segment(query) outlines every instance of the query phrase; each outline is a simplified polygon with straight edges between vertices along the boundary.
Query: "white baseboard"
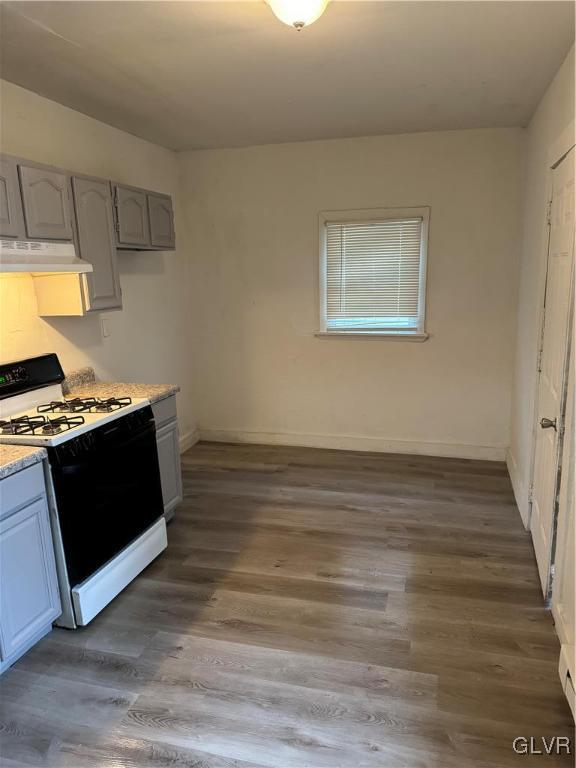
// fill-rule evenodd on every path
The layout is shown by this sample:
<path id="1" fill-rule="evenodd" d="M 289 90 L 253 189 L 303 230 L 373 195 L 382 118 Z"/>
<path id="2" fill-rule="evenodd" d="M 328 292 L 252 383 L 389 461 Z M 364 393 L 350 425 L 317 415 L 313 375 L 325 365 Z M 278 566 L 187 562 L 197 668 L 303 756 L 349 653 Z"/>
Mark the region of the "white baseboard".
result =
<path id="1" fill-rule="evenodd" d="M 200 428 L 200 438 L 207 441 L 220 442 L 265 444 L 310 447 L 349 450 L 412 454 L 472 459 L 504 461 L 507 449 L 502 446 L 492 446 L 396 440 L 366 436 L 346 435 L 331 435 L 296 433 L 278 433 L 241 430 L 213 429 Z"/>
<path id="2" fill-rule="evenodd" d="M 528 489 L 522 481 L 515 458 L 511 450 L 507 450 L 506 455 L 506 462 L 515 498 L 524 527 L 528 530 L 530 523 L 530 506 Z"/>
<path id="3" fill-rule="evenodd" d="M 183 453 L 197 443 L 200 439 L 200 433 L 198 429 L 195 429 L 180 436 L 179 441 L 179 445 L 180 453 Z"/>
<path id="4" fill-rule="evenodd" d="M 561 604 L 560 605 L 552 593 L 551 610 L 554 621 L 555 630 L 562 645 L 573 642 L 574 633 L 570 629 L 566 616 Z"/>
<path id="5" fill-rule="evenodd" d="M 574 645 L 562 643 L 558 668 L 560 679 L 574 719 L 576 720 L 576 694 L 574 684 L 576 677 L 576 673 L 574 669 L 574 660 L 575 652 Z"/>

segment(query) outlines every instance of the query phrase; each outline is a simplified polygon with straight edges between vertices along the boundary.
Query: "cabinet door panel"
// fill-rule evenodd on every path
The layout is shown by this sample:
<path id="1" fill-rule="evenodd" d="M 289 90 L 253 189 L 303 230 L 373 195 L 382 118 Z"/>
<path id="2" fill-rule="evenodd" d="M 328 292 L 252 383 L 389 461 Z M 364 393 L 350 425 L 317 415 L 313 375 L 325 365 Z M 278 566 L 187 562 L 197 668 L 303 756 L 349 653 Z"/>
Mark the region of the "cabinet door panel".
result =
<path id="1" fill-rule="evenodd" d="M 34 239 L 72 240 L 73 235 L 72 231 L 69 190 L 69 178 L 67 174 L 31 166 L 20 165 L 19 169 L 27 237 Z"/>
<path id="2" fill-rule="evenodd" d="M 169 196 L 157 194 L 148 194 L 148 203 L 150 223 L 150 234 L 151 244 L 156 247 L 170 249 L 175 248 L 175 236 L 173 218 L 172 200 Z"/>
<path id="3" fill-rule="evenodd" d="M 8 658 L 29 643 L 30 639 L 59 616 L 61 611 L 46 499 L 42 497 L 0 522 L 0 588 L 1 592 L 0 625 L 3 658 Z"/>
<path id="4" fill-rule="evenodd" d="M 93 272 L 86 275 L 87 302 L 89 311 L 96 311 L 122 308 L 121 290 L 118 272 L 111 188 L 109 182 L 77 177 L 72 180 L 77 223 L 78 239 L 81 257 L 93 265 Z"/>
<path id="5" fill-rule="evenodd" d="M 118 243 L 123 245 L 146 246 L 150 245 L 149 219 L 148 214 L 147 197 L 145 192 L 124 187 L 116 186 L 116 202 L 118 225 L 117 237 Z"/>
<path id="6" fill-rule="evenodd" d="M 26 237 L 17 167 L 16 161 L 5 157 L 0 157 L 0 236 L 18 239 L 22 239 Z"/>
<path id="7" fill-rule="evenodd" d="M 167 520 L 173 517 L 175 508 L 182 500 L 182 486 L 178 431 L 178 426 L 176 421 L 169 423 L 157 431 L 157 446 L 160 469 L 162 491 L 164 506 L 164 513 Z"/>

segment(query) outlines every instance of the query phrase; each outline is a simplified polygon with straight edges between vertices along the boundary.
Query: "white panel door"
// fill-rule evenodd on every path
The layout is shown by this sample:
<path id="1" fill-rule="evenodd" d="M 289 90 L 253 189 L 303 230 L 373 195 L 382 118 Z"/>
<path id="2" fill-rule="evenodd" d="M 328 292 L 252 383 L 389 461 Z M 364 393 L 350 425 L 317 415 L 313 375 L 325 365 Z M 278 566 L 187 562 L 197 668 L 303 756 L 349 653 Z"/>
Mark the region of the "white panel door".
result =
<path id="1" fill-rule="evenodd" d="M 555 569 L 553 584 L 551 605 L 556 627 L 561 643 L 574 649 L 576 642 L 576 591 L 575 574 L 576 562 L 575 551 L 576 537 L 575 514 L 576 464 L 576 445 L 574 403 L 575 393 L 574 347 L 572 344 L 572 359 L 569 368 L 569 380 L 565 424 L 565 435 L 562 453 L 562 469 L 558 516 L 556 544 L 554 561 Z M 571 674 L 576 682 L 576 665 L 572 657 Z"/>
<path id="2" fill-rule="evenodd" d="M 550 584 L 550 567 L 553 556 L 553 528 L 559 488 L 558 479 L 560 437 L 563 415 L 568 331 L 574 249 L 574 148 L 553 171 L 553 187 L 545 301 L 544 323 L 540 369 L 531 521 L 530 525 L 543 593 L 548 596 Z"/>

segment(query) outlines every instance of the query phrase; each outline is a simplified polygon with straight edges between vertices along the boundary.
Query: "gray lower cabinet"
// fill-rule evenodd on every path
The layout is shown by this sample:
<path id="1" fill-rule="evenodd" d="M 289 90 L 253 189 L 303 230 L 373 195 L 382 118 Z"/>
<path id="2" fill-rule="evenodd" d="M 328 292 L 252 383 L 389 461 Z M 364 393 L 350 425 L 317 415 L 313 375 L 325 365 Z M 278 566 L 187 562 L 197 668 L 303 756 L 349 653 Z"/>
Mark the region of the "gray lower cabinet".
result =
<path id="1" fill-rule="evenodd" d="M 51 629 L 52 623 L 61 613 L 60 601 L 42 464 L 40 463 L 12 475 L 0 481 L 0 497 L 2 502 L 0 520 L 0 673 L 12 664 Z"/>
<path id="2" fill-rule="evenodd" d="M 164 508 L 164 515 L 167 522 L 174 517 L 176 507 L 180 504 L 183 499 L 178 427 L 175 396 L 171 396 L 152 405 L 156 424 L 156 435 Z"/>
<path id="3" fill-rule="evenodd" d="M 149 221 L 148 206 L 146 192 L 128 187 L 116 185 L 115 190 L 115 199 L 117 222 L 117 242 L 119 246 L 137 246 L 150 247 Z"/>
<path id="4" fill-rule="evenodd" d="M 33 239 L 72 241 L 73 237 L 70 197 L 70 178 L 68 174 L 39 166 L 19 164 L 19 170 L 21 190 L 27 237 Z"/>
<path id="5" fill-rule="evenodd" d="M 26 237 L 17 165 L 14 159 L 7 157 L 0 157 L 0 236 L 6 238 L 22 239 Z"/>
<path id="6" fill-rule="evenodd" d="M 175 249 L 175 234 L 173 216 L 172 201 L 170 196 L 153 193 L 148 193 L 147 197 L 149 214 L 150 230 L 150 242 L 152 246 L 159 248 Z"/>
<path id="7" fill-rule="evenodd" d="M 111 186 L 109 182 L 85 177 L 73 177 L 72 182 L 77 229 L 78 244 L 81 257 L 93 265 L 93 271 L 85 276 L 86 295 L 85 302 L 87 311 L 118 310 L 122 308 L 122 295 L 118 271 Z"/>

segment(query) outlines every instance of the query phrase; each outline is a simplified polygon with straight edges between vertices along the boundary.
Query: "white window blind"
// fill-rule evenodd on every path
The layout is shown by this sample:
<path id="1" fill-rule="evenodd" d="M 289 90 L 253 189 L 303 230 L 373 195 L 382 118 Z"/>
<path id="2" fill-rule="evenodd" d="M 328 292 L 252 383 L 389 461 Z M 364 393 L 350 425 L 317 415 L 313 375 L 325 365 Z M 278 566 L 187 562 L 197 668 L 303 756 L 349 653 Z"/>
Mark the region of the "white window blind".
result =
<path id="1" fill-rule="evenodd" d="M 422 214 L 409 217 L 362 220 L 325 220 L 323 238 L 323 289 L 325 294 L 322 298 L 323 314 L 323 330 L 330 332 L 360 332 L 423 333 L 425 246 L 425 218 Z"/>

